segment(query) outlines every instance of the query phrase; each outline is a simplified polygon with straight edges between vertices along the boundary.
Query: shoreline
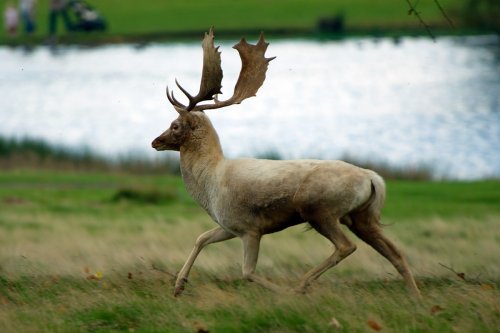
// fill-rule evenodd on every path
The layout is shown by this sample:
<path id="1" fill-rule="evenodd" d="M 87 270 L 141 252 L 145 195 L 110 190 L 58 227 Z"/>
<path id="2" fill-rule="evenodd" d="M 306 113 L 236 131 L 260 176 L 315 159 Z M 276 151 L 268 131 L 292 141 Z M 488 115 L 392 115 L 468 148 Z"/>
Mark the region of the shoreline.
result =
<path id="1" fill-rule="evenodd" d="M 199 41 L 206 31 L 200 30 L 186 30 L 182 31 L 162 31 L 133 34 L 117 34 L 73 33 L 61 34 L 52 39 L 47 36 L 21 36 L 11 39 L 0 40 L 0 46 L 9 47 L 33 47 L 45 45 L 51 46 L 62 45 L 69 46 L 73 45 L 90 46 L 97 46 L 119 44 L 145 44 L 157 42 L 188 42 Z M 382 38 L 425 37 L 433 39 L 445 36 L 469 36 L 499 33 L 492 30 L 471 28 L 451 28 L 441 27 L 432 29 L 432 36 L 422 27 L 402 27 L 385 29 L 380 27 L 354 28 L 336 32 L 322 31 L 312 28 L 278 28 L 264 29 L 267 39 L 293 39 L 297 38 L 319 40 L 339 40 L 351 38 Z M 238 39 L 244 36 L 250 39 L 258 37 L 262 29 L 252 28 L 244 29 L 223 29 L 217 30 L 217 40 L 223 40 Z"/>

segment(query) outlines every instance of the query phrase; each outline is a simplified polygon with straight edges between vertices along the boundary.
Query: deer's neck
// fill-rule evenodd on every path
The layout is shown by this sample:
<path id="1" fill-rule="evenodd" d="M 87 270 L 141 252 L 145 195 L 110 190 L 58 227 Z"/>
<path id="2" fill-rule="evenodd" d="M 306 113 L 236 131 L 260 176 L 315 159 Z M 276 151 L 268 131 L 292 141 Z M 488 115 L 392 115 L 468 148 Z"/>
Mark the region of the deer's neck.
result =
<path id="1" fill-rule="evenodd" d="M 218 136 L 214 129 L 210 128 L 200 139 L 194 138 L 191 142 L 180 149 L 181 167 L 182 176 L 187 190 L 195 200 L 213 216 L 211 209 L 211 198 L 215 198 L 218 190 L 217 181 L 218 176 L 217 171 L 218 167 L 224 159 L 224 157 Z"/>

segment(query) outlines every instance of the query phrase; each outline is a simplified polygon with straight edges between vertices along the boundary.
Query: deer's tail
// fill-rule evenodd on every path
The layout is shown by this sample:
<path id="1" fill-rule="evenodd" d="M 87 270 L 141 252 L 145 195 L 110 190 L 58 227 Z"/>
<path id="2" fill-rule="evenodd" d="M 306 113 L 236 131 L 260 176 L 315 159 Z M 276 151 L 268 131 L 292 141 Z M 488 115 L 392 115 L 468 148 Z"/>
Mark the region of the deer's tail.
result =
<path id="1" fill-rule="evenodd" d="M 363 223 L 361 224 L 375 225 L 380 226 L 380 215 L 385 201 L 386 193 L 386 188 L 385 183 L 381 176 L 370 170 L 371 192 L 369 198 L 360 206 L 356 208 L 340 220 L 347 225 L 358 224 Z"/>
<path id="2" fill-rule="evenodd" d="M 371 172 L 371 192 L 372 190 L 371 196 L 375 196 L 372 201 L 366 209 L 368 213 L 376 217 L 379 222 L 380 220 L 380 214 L 385 202 L 386 194 L 386 186 L 384 181 L 381 176 L 374 172 Z"/>

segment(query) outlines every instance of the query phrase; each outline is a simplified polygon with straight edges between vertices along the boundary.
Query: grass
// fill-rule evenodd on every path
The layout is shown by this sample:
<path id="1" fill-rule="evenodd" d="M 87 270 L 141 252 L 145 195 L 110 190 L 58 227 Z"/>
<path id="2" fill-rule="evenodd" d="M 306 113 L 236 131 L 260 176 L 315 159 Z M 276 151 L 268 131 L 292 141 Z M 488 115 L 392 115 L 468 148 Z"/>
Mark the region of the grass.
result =
<path id="1" fill-rule="evenodd" d="M 499 288 L 500 216 L 500 182 L 495 180 L 476 182 L 432 182 L 388 181 L 388 202 L 383 214 L 387 234 L 403 248 L 416 275 L 424 297 L 422 303 L 413 303 L 394 269 L 372 250 L 357 240 L 358 250 L 339 266 L 324 274 L 306 295 L 274 294 L 240 279 L 241 245 L 237 239 L 207 247 L 197 260 L 184 295 L 179 298 L 172 298 L 173 275 L 180 269 L 198 234 L 213 227 L 213 223 L 185 192 L 181 179 L 176 176 L 102 172 L 19 170 L 0 171 L 0 332 L 7 332 L 268 332 L 365 332 L 381 327 L 383 332 L 496 332 L 500 324 Z M 298 226 L 264 238 L 257 272 L 281 285 L 292 287 L 303 273 L 331 253 L 331 245 L 316 233 Z"/>
<path id="2" fill-rule="evenodd" d="M 286 31 L 294 33 L 311 33 L 315 31 L 320 18 L 329 18 L 341 13 L 344 17 L 347 31 L 365 31 L 370 32 L 388 30 L 419 30 L 421 34 L 426 34 L 416 17 L 408 15 L 409 5 L 403 0 L 380 0 L 375 2 L 367 0 L 350 1 L 346 0 L 331 1 L 325 0 L 279 0 L 267 1 L 243 0 L 239 1 L 219 0 L 186 1 L 180 0 L 163 1 L 159 0 L 137 1 L 129 0 L 91 1 L 110 24 L 106 33 L 88 35 L 74 34 L 65 41 L 87 41 L 91 40 L 114 41 L 181 36 L 195 36 L 199 39 L 199 33 L 211 26 L 216 26 L 219 38 L 226 32 L 257 31 L 263 30 L 276 33 Z M 439 28 L 450 28 L 434 1 L 425 0 L 418 3 L 418 11 L 429 25 Z M 40 40 L 46 37 L 48 29 L 48 0 L 39 0 L 37 16 L 38 29 L 33 39 Z M 467 1 L 440 0 L 441 5 L 457 26 L 461 26 L 461 16 Z M 4 44 L 10 40 L 2 30 L 0 37 L 0 43 Z M 7 0 L 1 0 L 0 4 L 3 9 Z M 60 23 L 59 32 L 63 34 Z M 29 42 L 29 37 L 23 39 Z"/>

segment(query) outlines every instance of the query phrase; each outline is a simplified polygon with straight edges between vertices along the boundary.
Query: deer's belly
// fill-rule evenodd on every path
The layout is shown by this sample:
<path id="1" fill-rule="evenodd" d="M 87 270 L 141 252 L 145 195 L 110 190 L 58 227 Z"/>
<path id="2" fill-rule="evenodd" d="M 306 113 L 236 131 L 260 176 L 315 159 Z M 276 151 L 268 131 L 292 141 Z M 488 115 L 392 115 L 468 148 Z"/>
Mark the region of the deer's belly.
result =
<path id="1" fill-rule="evenodd" d="M 259 234 L 266 234 L 276 232 L 301 223 L 305 222 L 293 206 L 291 202 L 288 198 L 282 198 L 263 204 L 257 204 L 254 202 L 239 202 L 238 205 L 231 205 L 231 202 L 227 202 L 227 206 L 221 207 L 215 215 L 217 223 L 227 230 L 239 236 L 243 235 L 249 232 L 255 232 Z"/>

